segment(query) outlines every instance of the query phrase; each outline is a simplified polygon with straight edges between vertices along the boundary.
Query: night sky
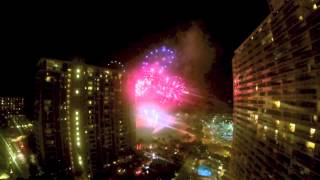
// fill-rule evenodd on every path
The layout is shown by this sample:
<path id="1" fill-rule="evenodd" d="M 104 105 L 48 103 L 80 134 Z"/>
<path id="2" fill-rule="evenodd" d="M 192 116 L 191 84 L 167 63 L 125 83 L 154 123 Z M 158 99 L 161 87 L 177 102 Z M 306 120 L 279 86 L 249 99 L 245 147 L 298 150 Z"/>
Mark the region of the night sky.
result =
<path id="1" fill-rule="evenodd" d="M 233 52 L 261 22 L 269 14 L 266 0 L 252 0 L 236 1 L 212 1 L 204 4 L 199 2 L 175 4 L 160 1 L 149 4 L 129 4 L 116 5 L 106 4 L 98 6 L 84 5 L 74 5 L 66 7 L 59 6 L 33 7 L 3 7 L 0 18 L 1 22 L 0 35 L 1 52 L 0 57 L 0 78 L 1 84 L 0 95 L 23 96 L 27 98 L 28 105 L 32 104 L 32 95 L 34 83 L 34 74 L 36 62 L 42 57 L 48 57 L 68 60 L 77 57 L 85 58 L 86 63 L 96 65 L 105 65 L 109 59 L 116 59 L 126 62 L 149 46 L 149 43 L 158 42 L 166 38 L 166 35 L 178 28 L 193 21 L 201 22 L 204 31 L 210 35 L 210 39 L 218 48 L 218 59 L 207 78 L 211 80 L 212 91 L 221 99 L 225 101 L 232 99 L 231 62 Z"/>

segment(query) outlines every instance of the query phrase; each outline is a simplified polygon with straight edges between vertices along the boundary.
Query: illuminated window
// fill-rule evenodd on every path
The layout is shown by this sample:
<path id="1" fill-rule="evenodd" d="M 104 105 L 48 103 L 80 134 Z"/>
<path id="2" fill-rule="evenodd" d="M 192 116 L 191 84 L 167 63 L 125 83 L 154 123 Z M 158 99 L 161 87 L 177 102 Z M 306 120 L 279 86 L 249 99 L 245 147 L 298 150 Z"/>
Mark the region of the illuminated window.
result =
<path id="1" fill-rule="evenodd" d="M 276 134 L 278 134 L 278 130 L 276 128 L 275 133 Z"/>
<path id="2" fill-rule="evenodd" d="M 281 103 L 278 99 L 277 101 L 274 101 L 275 106 L 278 108 L 280 108 Z"/>
<path id="3" fill-rule="evenodd" d="M 90 99 L 88 102 L 91 106 L 92 102 Z"/>
<path id="4" fill-rule="evenodd" d="M 315 143 L 311 142 L 312 141 L 307 141 L 306 143 L 306 147 L 309 149 L 314 149 L 315 147 Z"/>
<path id="5" fill-rule="evenodd" d="M 77 116 L 74 118 L 77 120 L 79 120 L 79 117 Z"/>
<path id="6" fill-rule="evenodd" d="M 78 78 L 79 80 L 80 76 L 79 73 L 78 75 L 77 73 L 76 78 Z"/>
<path id="7" fill-rule="evenodd" d="M 80 156 L 78 156 L 78 161 L 79 165 L 82 165 L 82 157 Z"/>
<path id="8" fill-rule="evenodd" d="M 317 115 L 313 115 L 313 120 L 316 121 L 317 121 L 318 117 L 317 119 Z"/>
<path id="9" fill-rule="evenodd" d="M 313 4 L 313 10 L 317 10 L 318 6 L 317 8 L 317 4 Z"/>
<path id="10" fill-rule="evenodd" d="M 264 130 L 267 130 L 269 128 L 266 126 L 264 126 Z"/>
<path id="11" fill-rule="evenodd" d="M 75 71 L 78 73 L 80 73 L 80 69 L 79 68 Z"/>
<path id="12" fill-rule="evenodd" d="M 290 132 L 295 132 L 295 124 L 293 123 L 291 123 L 290 122 L 289 127 Z"/>
<path id="13" fill-rule="evenodd" d="M 316 129 L 314 128 L 310 128 L 310 137 L 313 137 L 315 133 Z"/>
<path id="14" fill-rule="evenodd" d="M 280 123 L 280 121 L 278 120 L 276 120 L 276 124 L 279 125 Z"/>
<path id="15" fill-rule="evenodd" d="M 49 76 L 47 76 L 45 80 L 47 81 L 45 82 L 50 82 L 51 81 L 51 77 Z"/>
<path id="16" fill-rule="evenodd" d="M 303 16 L 301 14 L 299 17 L 300 22 L 301 21 L 303 21 Z"/>
<path id="17" fill-rule="evenodd" d="M 256 115 L 254 116 L 255 120 L 258 120 L 258 115 Z"/>
<path id="18" fill-rule="evenodd" d="M 88 90 L 92 90 L 94 88 L 92 86 L 88 86 Z"/>
<path id="19" fill-rule="evenodd" d="M 75 114 L 78 115 L 80 113 L 77 111 L 75 111 Z"/>
<path id="20" fill-rule="evenodd" d="M 79 94 L 79 90 L 75 90 L 75 94 Z"/>

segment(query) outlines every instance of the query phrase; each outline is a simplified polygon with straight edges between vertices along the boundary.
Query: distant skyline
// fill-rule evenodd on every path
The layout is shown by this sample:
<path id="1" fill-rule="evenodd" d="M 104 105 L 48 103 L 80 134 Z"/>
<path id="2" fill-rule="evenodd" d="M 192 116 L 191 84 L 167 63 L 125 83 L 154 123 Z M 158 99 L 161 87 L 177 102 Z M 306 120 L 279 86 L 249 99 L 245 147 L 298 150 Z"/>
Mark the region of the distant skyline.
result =
<path id="1" fill-rule="evenodd" d="M 230 95 L 232 91 L 231 72 L 231 59 L 234 51 L 242 42 L 268 14 L 268 6 L 265 0 L 258 1 L 225 1 L 197 4 L 198 3 L 173 4 L 159 3 L 158 7 L 148 5 L 135 7 L 130 5 L 114 7 L 110 5 L 101 6 L 95 9 L 89 6 L 85 8 L 74 7 L 70 8 L 57 7 L 35 8 L 8 8 L 2 13 L 1 22 L 1 43 L 0 65 L 1 69 L 0 74 L 1 87 L 0 95 L 25 96 L 29 102 L 34 88 L 34 75 L 36 64 L 41 57 L 56 58 L 66 60 L 76 57 L 84 58 L 88 64 L 99 65 L 106 65 L 108 60 L 116 59 L 125 63 L 145 48 L 150 48 L 148 42 L 156 42 L 165 38 L 166 34 L 171 31 L 193 21 L 202 22 L 203 30 L 210 36 L 210 40 L 218 47 L 218 56 L 215 71 L 209 74 L 208 78 L 221 84 L 222 91 L 216 94 L 224 100 L 230 99 Z"/>

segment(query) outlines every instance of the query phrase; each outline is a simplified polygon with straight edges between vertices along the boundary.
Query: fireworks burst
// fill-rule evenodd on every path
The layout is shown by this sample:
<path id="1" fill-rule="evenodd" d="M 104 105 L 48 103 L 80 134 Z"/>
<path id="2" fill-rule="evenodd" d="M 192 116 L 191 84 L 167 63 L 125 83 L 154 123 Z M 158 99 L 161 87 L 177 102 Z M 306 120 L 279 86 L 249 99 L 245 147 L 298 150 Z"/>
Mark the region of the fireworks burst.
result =
<path id="1" fill-rule="evenodd" d="M 169 70 L 170 65 L 175 61 L 175 52 L 164 46 L 163 47 L 150 51 L 145 55 L 141 66 L 132 73 L 129 79 L 130 85 L 128 85 L 129 90 L 128 91 L 135 106 L 137 124 L 137 128 L 143 126 L 149 128 L 154 128 L 153 132 L 156 132 L 165 127 L 173 127 L 170 125 L 175 124 L 176 119 L 168 112 L 173 108 L 182 105 L 184 98 L 188 93 L 187 88 L 182 78 L 171 74 Z"/>

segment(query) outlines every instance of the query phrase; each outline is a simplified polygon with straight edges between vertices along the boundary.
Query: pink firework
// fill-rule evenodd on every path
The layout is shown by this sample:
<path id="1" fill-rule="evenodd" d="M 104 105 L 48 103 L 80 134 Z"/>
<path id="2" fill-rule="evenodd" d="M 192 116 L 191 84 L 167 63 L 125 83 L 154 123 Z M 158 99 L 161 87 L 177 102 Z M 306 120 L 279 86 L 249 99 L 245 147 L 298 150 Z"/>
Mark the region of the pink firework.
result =
<path id="1" fill-rule="evenodd" d="M 180 77 L 170 75 L 164 67 L 160 66 L 158 62 L 144 67 L 142 72 L 138 73 L 138 77 L 136 79 L 134 87 L 135 97 L 141 100 L 153 100 L 157 101 L 162 104 L 180 104 L 183 99 L 183 97 L 187 92 L 185 85 Z"/>
<path id="2" fill-rule="evenodd" d="M 153 132 L 156 132 L 165 127 L 174 127 L 171 125 L 176 124 L 176 119 L 168 113 L 174 108 L 181 105 L 184 101 L 184 97 L 189 93 L 184 82 L 180 77 L 171 74 L 168 67 L 174 62 L 175 58 L 174 51 L 164 47 L 156 49 L 146 54 L 144 60 L 141 66 L 130 73 L 128 81 L 128 90 L 127 90 L 134 105 L 137 127 L 153 128 Z"/>

